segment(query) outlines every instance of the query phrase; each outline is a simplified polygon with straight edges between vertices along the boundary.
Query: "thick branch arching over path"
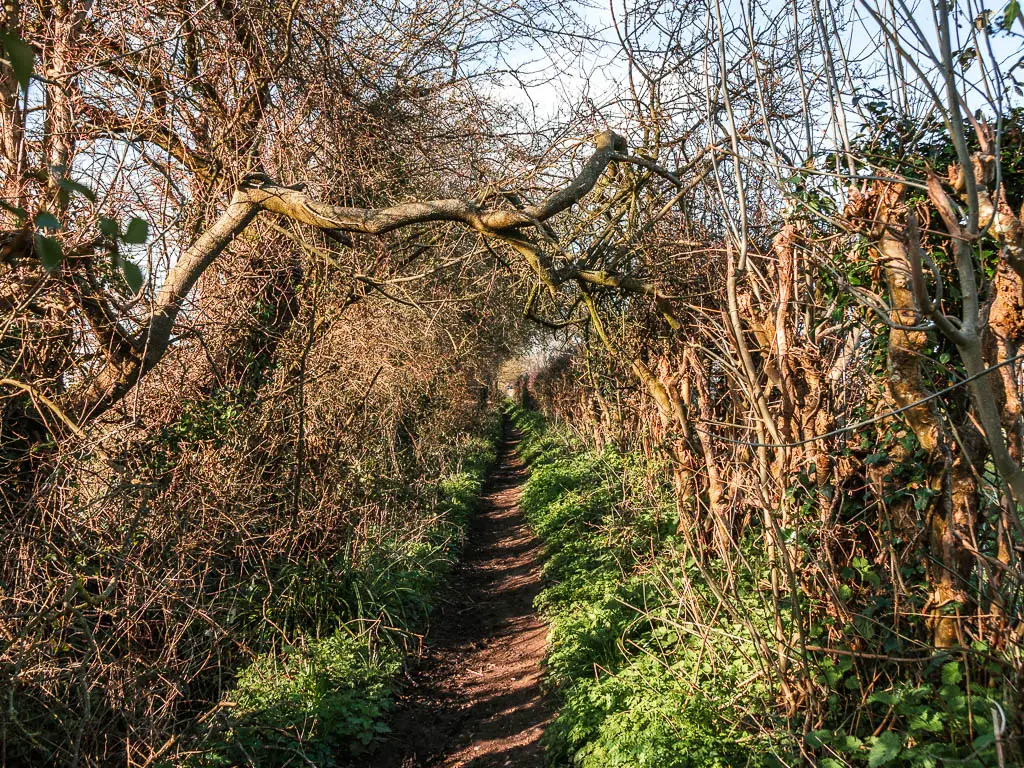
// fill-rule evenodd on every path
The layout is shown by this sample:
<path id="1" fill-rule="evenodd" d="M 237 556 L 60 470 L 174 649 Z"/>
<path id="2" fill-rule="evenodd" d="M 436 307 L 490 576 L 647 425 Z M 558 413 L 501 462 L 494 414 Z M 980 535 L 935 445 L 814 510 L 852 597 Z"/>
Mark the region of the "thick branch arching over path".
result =
<path id="1" fill-rule="evenodd" d="M 627 149 L 625 139 L 609 130 L 595 136 L 595 150 L 579 173 L 568 184 L 539 203 L 516 210 L 485 210 L 462 199 L 448 199 L 411 202 L 380 209 L 365 209 L 331 205 L 315 200 L 300 186 L 284 186 L 262 175 L 248 175 L 238 187 L 224 213 L 178 258 L 156 296 L 152 312 L 139 333 L 126 348 L 111 350 L 109 363 L 80 396 L 73 410 L 85 417 L 95 417 L 115 404 L 165 356 L 171 342 L 174 325 L 185 301 L 202 274 L 225 248 L 254 221 L 261 211 L 275 213 L 328 232 L 349 232 L 379 235 L 413 225 L 438 222 L 460 223 L 488 238 L 502 241 L 521 255 L 553 294 L 561 284 L 572 281 L 653 296 L 661 308 L 666 300 L 653 285 L 626 275 L 611 275 L 604 271 L 573 268 L 555 270 L 545 250 L 521 230 L 536 227 L 579 202 L 592 190 L 611 162 L 622 158 Z"/>

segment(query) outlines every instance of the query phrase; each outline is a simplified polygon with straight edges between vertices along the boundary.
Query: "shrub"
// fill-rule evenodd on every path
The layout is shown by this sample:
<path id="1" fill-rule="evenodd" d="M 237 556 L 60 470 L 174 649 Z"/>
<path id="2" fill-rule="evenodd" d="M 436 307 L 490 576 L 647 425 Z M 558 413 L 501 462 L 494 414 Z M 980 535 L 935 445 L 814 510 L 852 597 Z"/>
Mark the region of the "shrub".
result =
<path id="1" fill-rule="evenodd" d="M 740 685 L 753 674 L 750 637 L 740 644 L 699 642 L 679 630 L 676 586 L 682 582 L 707 593 L 697 568 L 684 566 L 684 558 L 673 537 L 674 523 L 667 488 L 661 497 L 643 496 L 644 481 L 660 474 L 638 457 L 619 455 L 613 448 L 598 452 L 584 450 L 548 427 L 536 415 L 513 410 L 513 420 L 524 433 L 523 454 L 532 458 L 532 473 L 521 498 L 522 509 L 546 548 L 545 586 L 536 603 L 550 624 L 546 680 L 560 699 L 560 711 L 544 738 L 551 764 L 584 768 L 717 768 L 771 764 L 771 747 L 764 735 L 744 722 L 743 709 L 768 694 L 763 685 Z M 729 627 L 733 636 L 744 637 L 745 627 Z"/>
<path id="2" fill-rule="evenodd" d="M 278 619 L 290 644 L 284 653 L 264 653 L 238 674 L 235 686 L 222 700 L 208 731 L 204 733 L 192 764 L 198 767 L 246 765 L 273 766 L 312 764 L 326 768 L 367 753 L 388 732 L 387 717 L 392 708 L 396 674 L 400 668 L 405 635 L 422 631 L 442 583 L 461 550 L 465 529 L 479 499 L 485 476 L 496 457 L 494 442 L 500 430 L 500 415 L 494 413 L 487 421 L 482 438 L 469 438 L 461 447 L 458 471 L 436 482 L 421 503 L 433 505 L 435 513 L 420 531 L 374 530 L 357 558 L 343 550 L 335 560 L 280 570 L 273 581 L 277 589 L 285 588 L 289 599 L 274 601 L 275 614 L 258 613 L 266 610 L 265 593 L 258 590 L 244 601 L 241 612 L 250 614 L 243 624 Z"/>
<path id="3" fill-rule="evenodd" d="M 675 535 L 668 488 L 660 497 L 647 491 L 659 471 L 637 456 L 586 450 L 531 413 L 518 412 L 513 415 L 535 464 L 521 500 L 529 520 L 546 547 L 545 586 L 536 603 L 550 624 L 546 679 L 560 700 L 560 712 L 544 737 L 553 766 L 657 768 L 722 768 L 726 766 L 793 766 L 812 760 L 822 768 L 864 767 L 927 768 L 953 764 L 981 768 L 999 765 L 993 721 L 999 691 L 962 662 L 963 650 L 923 658 L 910 681 L 882 658 L 813 650 L 806 657 L 819 693 L 818 728 L 806 736 L 794 732 L 780 705 L 779 681 L 759 663 L 775 635 L 769 562 L 763 540 L 751 534 L 739 541 L 736 559 L 707 558 L 699 565 Z M 894 639 L 876 635 L 869 602 L 851 620 L 862 623 L 864 636 L 889 651 Z M 850 576 L 870 585 L 877 578 L 866 561 L 854 559 Z M 785 601 L 778 610 L 782 632 L 791 631 L 793 605 Z M 723 585 L 728 585 L 728 606 L 719 599 Z"/>
<path id="4" fill-rule="evenodd" d="M 202 767 L 253 764 L 269 768 L 297 763 L 328 767 L 336 764 L 339 757 L 354 757 L 366 752 L 388 729 L 382 719 L 392 707 L 393 679 L 399 668 L 399 655 L 392 649 L 381 647 L 371 649 L 365 638 L 341 632 L 302 648 L 293 648 L 281 659 L 265 654 L 239 675 L 237 686 L 221 707 L 228 711 L 219 740 L 196 763 Z"/>

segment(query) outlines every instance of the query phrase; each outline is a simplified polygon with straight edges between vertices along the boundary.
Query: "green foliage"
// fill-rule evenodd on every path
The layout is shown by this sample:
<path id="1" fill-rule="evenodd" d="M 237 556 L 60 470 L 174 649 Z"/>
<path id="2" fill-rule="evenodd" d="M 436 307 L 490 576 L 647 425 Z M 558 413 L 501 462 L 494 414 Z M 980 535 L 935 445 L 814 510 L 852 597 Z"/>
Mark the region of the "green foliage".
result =
<path id="1" fill-rule="evenodd" d="M 800 611 L 817 617 L 809 633 L 812 642 L 828 643 L 845 653 L 812 652 L 807 656 L 822 707 L 823 725 L 798 746 L 799 728 L 778 710 L 779 687 L 763 673 L 761 639 L 773 637 L 768 561 L 762 539 L 741 541 L 742 559 L 727 565 L 714 557 L 699 567 L 675 537 L 672 515 L 631 480 L 657 471 L 633 456 L 584 450 L 531 413 L 513 411 L 515 422 L 526 434 L 523 451 L 535 461 L 520 503 L 546 548 L 545 588 L 536 602 L 551 626 L 546 680 L 558 693 L 561 711 L 544 736 L 553 766 L 621 766 L 696 767 L 796 765 L 810 755 L 824 768 L 847 766 L 926 768 L 955 764 L 979 768 L 997 765 L 991 713 L 999 691 L 976 669 L 970 676 L 958 655 L 938 654 L 910 681 L 905 667 L 857 657 L 856 647 L 899 656 L 919 653 L 900 632 L 889 572 L 855 548 L 838 572 L 838 594 L 847 622 L 815 603 L 820 597 L 799 596 Z M 871 447 L 868 463 L 888 472 L 894 495 L 890 503 L 911 499 L 918 510 L 929 503 L 917 442 L 898 426 Z M 818 510 L 832 498 L 833 489 L 800 480 L 788 494 L 794 511 L 782 536 L 787 545 L 811 558 L 821 549 Z M 714 616 L 712 627 L 694 625 L 681 603 L 702 605 L 701 614 Z M 841 511 L 854 526 L 863 516 L 862 504 L 851 496 Z M 731 585 L 729 611 L 712 590 L 709 581 Z M 890 463 L 889 454 L 898 448 L 914 460 Z M 793 604 L 780 611 L 784 631 L 792 620 Z M 903 578 L 913 581 L 921 576 L 904 569 Z"/>
<path id="2" fill-rule="evenodd" d="M 239 674 L 235 688 L 224 697 L 218 718 L 204 736 L 194 765 L 204 767 L 250 764 L 273 767 L 297 764 L 331 766 L 371 751 L 388 730 L 387 717 L 392 708 L 395 682 L 408 632 L 421 632 L 445 577 L 459 555 L 467 523 L 478 502 L 485 476 L 496 457 L 494 445 L 501 423 L 494 414 L 486 423 L 484 436 L 467 440 L 461 449 L 460 470 L 434 484 L 432 498 L 419 501 L 435 505 L 434 523 L 417 537 L 381 530 L 357 559 L 343 551 L 331 562 L 268 564 L 270 578 L 253 579 L 248 590 L 232 596 L 233 629 L 248 637 L 262 637 L 265 645 L 282 632 L 289 644 L 283 655 L 270 651 L 260 656 Z M 217 439 L 230 430 L 235 407 L 229 397 L 196 412 L 186 412 L 166 434 L 167 439 Z"/>
<path id="3" fill-rule="evenodd" d="M 385 648 L 369 649 L 365 638 L 341 633 L 288 652 L 282 660 L 272 655 L 262 656 L 241 674 L 225 708 L 229 713 L 216 743 L 194 762 L 196 766 L 228 766 L 250 764 L 270 767 L 296 764 L 312 764 L 326 768 L 337 764 L 340 759 L 362 755 L 389 730 L 383 719 L 392 708 L 393 678 L 400 668 L 398 652 Z"/>
<path id="4" fill-rule="evenodd" d="M 639 656 L 614 674 L 582 680 L 568 690 L 559 716 L 549 733 L 548 742 L 560 752 L 572 755 L 571 763 L 582 768 L 676 768 L 752 766 L 764 764 L 741 727 L 730 720 L 734 713 L 728 705 L 722 706 L 705 695 L 696 695 L 674 670 L 665 667 L 661 660 L 653 656 Z"/>
<path id="5" fill-rule="evenodd" d="M 62 263 L 64 258 L 63 250 L 60 242 L 51 237 L 44 236 L 40 234 L 36 234 L 34 238 L 37 252 L 39 256 L 41 264 L 47 272 L 52 272 L 58 268 Z"/>
<path id="6" fill-rule="evenodd" d="M 4 57 L 11 67 L 22 90 L 27 91 L 34 67 L 34 50 L 17 35 L 6 32 L 0 32 L 0 46 L 2 46 Z"/>
<path id="7" fill-rule="evenodd" d="M 120 238 L 127 244 L 144 244 L 148 238 L 149 226 L 147 221 L 137 217 L 132 217 Z"/>
<path id="8" fill-rule="evenodd" d="M 202 400 L 186 402 L 177 418 L 163 427 L 153 441 L 147 463 L 155 477 L 162 477 L 178 462 L 182 449 L 199 442 L 220 446 L 243 426 L 246 404 L 241 392 L 231 389 L 218 389 Z"/>
<path id="9" fill-rule="evenodd" d="M 537 415 L 513 408 L 513 421 L 525 434 L 521 452 L 532 460 L 531 475 L 521 498 L 521 507 L 546 548 L 545 587 L 536 603 L 551 625 L 546 679 L 560 696 L 560 713 L 544 735 L 550 762 L 557 766 L 655 768 L 712 768 L 770 764 L 764 738 L 743 726 L 742 708 L 763 692 L 763 687 L 748 684 L 737 696 L 736 686 L 752 676 L 752 645 L 716 649 L 731 662 L 716 668 L 691 636 L 681 632 L 666 579 L 678 578 L 684 566 L 674 535 L 675 522 L 668 492 L 639 506 L 631 503 L 640 478 L 657 477 L 657 468 L 609 448 L 601 453 L 565 447 L 569 439 L 546 427 Z M 698 584 L 701 576 L 691 568 L 686 572 L 690 584 Z"/>
<path id="10" fill-rule="evenodd" d="M 101 215 L 96 221 L 98 231 L 108 239 L 111 250 L 111 264 L 120 274 L 133 293 L 137 293 L 144 285 L 144 277 L 140 267 L 121 253 L 118 244 L 145 245 L 149 235 L 149 223 L 144 219 L 132 216 L 123 232 L 116 220 Z M 51 273 L 61 267 L 65 256 L 61 242 L 49 232 L 59 232 L 64 228 L 59 218 L 49 211 L 41 210 L 33 216 L 34 240 L 35 250 L 44 269 Z M 75 196 L 79 196 L 92 203 L 96 202 L 96 193 L 91 187 L 73 180 L 67 175 L 68 169 L 63 165 L 50 165 L 49 171 L 60 190 L 59 194 L 62 205 L 66 205 Z M 28 51 L 28 73 L 24 87 L 31 72 L 31 50 L 15 38 L 0 32 L 0 45 L 5 45 L 13 60 L 20 44 Z M 20 221 L 26 221 L 29 217 L 27 210 L 0 201 L 0 207 L 11 213 Z M 19 65 L 14 63 L 16 74 Z"/>
<path id="11" fill-rule="evenodd" d="M 1024 27 L 1024 14 L 1021 10 L 1020 3 L 1016 0 L 1011 0 L 1004 8 L 1001 21 L 1003 28 L 1007 31 L 1011 30 L 1014 22 L 1019 20 Z"/>
<path id="12" fill-rule="evenodd" d="M 980 768 L 998 765 L 992 716 L 995 692 L 976 684 L 968 684 L 959 662 L 948 661 L 933 666 L 929 682 L 917 684 L 906 682 L 875 691 L 867 696 L 867 707 L 863 714 L 889 724 L 889 728 L 876 736 L 864 729 L 855 734 L 848 728 L 823 729 L 810 733 L 806 743 L 822 756 L 822 766 L 892 766 L 902 768 L 931 768 L 951 764 Z M 823 664 L 827 680 L 835 690 L 849 689 L 853 681 L 859 691 L 859 678 L 848 659 L 840 665 Z"/>

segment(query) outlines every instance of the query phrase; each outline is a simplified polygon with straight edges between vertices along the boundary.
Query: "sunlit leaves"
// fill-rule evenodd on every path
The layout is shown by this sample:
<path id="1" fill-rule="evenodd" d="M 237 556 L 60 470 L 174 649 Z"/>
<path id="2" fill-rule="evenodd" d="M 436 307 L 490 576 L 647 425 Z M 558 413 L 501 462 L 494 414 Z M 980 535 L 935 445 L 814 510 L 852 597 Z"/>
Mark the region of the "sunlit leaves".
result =
<path id="1" fill-rule="evenodd" d="M 876 738 L 869 754 L 869 768 L 885 765 L 893 761 L 899 754 L 902 748 L 902 739 L 899 734 L 891 731 L 886 731 Z"/>
<path id="2" fill-rule="evenodd" d="M 960 670 L 960 665 L 956 662 L 952 662 L 945 664 L 942 668 L 941 677 L 943 685 L 956 685 L 960 683 L 963 676 Z"/>
<path id="3" fill-rule="evenodd" d="M 1019 0 L 1011 0 L 1004 9 L 1003 20 L 1003 28 L 1009 31 L 1015 21 L 1019 20 L 1024 27 L 1024 14 L 1022 11 Z"/>

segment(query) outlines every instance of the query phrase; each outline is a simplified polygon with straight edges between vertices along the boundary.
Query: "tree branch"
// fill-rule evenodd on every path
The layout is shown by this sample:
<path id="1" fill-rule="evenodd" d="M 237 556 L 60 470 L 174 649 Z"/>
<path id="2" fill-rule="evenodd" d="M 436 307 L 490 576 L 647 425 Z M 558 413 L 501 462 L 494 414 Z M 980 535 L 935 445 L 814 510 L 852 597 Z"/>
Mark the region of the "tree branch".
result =
<path id="1" fill-rule="evenodd" d="M 353 232 L 379 235 L 408 226 L 433 222 L 451 222 L 465 225 L 489 237 L 501 239 L 522 255 L 553 293 L 562 281 L 557 279 L 549 255 L 518 230 L 534 227 L 577 203 L 592 190 L 616 154 L 626 150 L 626 140 L 609 130 L 595 137 L 596 150 L 570 183 L 538 204 L 517 210 L 483 210 L 466 200 L 452 199 L 412 202 L 380 209 L 366 209 L 329 205 L 311 198 L 301 186 L 283 186 L 262 175 L 250 175 L 240 184 L 224 214 L 176 261 L 156 296 L 153 310 L 135 345 L 141 354 L 111 361 L 80 395 L 75 410 L 84 417 L 95 417 L 114 405 L 163 358 L 169 348 L 175 323 L 186 298 L 202 274 L 231 241 L 253 221 L 260 211 L 270 211 L 330 233 Z M 619 276 L 606 278 L 605 283 L 619 281 L 625 289 L 630 279 Z M 639 290 L 660 300 L 660 294 Z M 586 276 L 575 274 L 571 278 L 587 280 Z"/>

